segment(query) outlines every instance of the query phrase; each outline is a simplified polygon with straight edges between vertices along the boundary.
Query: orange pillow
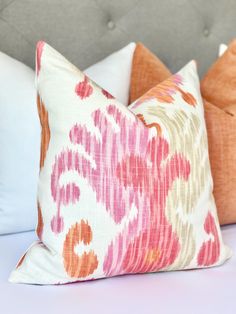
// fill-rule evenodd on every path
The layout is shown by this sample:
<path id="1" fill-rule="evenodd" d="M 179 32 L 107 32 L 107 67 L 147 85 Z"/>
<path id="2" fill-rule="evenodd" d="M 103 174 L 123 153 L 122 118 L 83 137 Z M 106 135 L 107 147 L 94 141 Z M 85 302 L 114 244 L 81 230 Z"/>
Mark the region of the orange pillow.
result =
<path id="1" fill-rule="evenodd" d="M 203 78 L 201 82 L 201 88 L 202 94 L 206 100 L 214 104 L 218 107 L 224 109 L 229 106 L 236 106 L 236 39 L 231 42 L 226 51 L 210 68 L 206 74 Z"/>
<path id="2" fill-rule="evenodd" d="M 202 95 L 209 103 L 205 103 L 205 112 L 209 143 L 209 151 L 214 184 L 214 191 L 220 222 L 222 224 L 236 223 L 236 40 L 231 42 L 225 53 L 211 67 L 201 82 L 201 87 Z"/>
<path id="3" fill-rule="evenodd" d="M 203 79 L 201 83 L 202 94 L 204 98 L 205 115 L 208 134 L 209 150 L 214 186 L 214 195 L 217 207 L 220 224 L 225 224 L 236 223 L 236 132 L 234 131 L 236 128 L 236 39 L 230 45 L 228 49 L 223 56 L 216 61 Z M 134 101 L 161 81 L 166 79 L 171 75 L 169 71 L 157 57 L 141 44 L 137 44 L 134 54 L 131 76 L 130 97 L 130 102 Z M 145 71 L 146 66 L 148 70 L 145 75 L 142 75 Z"/>
<path id="4" fill-rule="evenodd" d="M 130 103 L 131 103 L 143 95 L 150 89 L 156 85 L 162 82 L 170 76 L 172 75 L 165 65 L 152 53 L 143 45 L 141 43 L 137 43 L 134 53 L 133 58 L 132 70 L 131 74 L 130 93 Z"/>

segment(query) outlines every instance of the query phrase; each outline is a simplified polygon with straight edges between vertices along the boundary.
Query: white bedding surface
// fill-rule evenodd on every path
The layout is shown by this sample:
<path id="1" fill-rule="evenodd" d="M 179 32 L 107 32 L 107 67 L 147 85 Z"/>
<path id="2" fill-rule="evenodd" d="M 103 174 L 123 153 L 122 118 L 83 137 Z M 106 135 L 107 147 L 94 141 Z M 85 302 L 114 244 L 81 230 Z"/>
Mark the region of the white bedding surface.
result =
<path id="1" fill-rule="evenodd" d="M 197 314 L 232 314 L 236 312 L 236 225 L 231 225 L 222 228 L 225 243 L 233 249 L 234 255 L 227 263 L 220 267 L 202 270 L 150 274 L 127 276 L 61 286 L 35 286 L 11 284 L 7 281 L 9 274 L 24 251 L 36 238 L 33 232 L 12 235 L 0 236 L 0 313 L 7 314 L 23 313 L 28 314 L 45 314 L 49 313 L 88 314 L 93 313 L 100 314 L 150 314 L 166 313 Z"/>

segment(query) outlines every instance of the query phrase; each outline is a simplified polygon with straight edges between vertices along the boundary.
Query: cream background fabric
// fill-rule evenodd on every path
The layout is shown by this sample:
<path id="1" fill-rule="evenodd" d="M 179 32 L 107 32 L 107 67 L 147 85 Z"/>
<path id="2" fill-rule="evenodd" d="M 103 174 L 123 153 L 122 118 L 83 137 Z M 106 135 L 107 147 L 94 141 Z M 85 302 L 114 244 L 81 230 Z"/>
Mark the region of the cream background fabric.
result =
<path id="1" fill-rule="evenodd" d="M 38 47 L 38 70 L 37 85 L 39 94 L 47 112 L 50 132 L 50 141 L 39 179 L 38 199 L 42 213 L 40 237 L 42 241 L 34 244 L 11 276 L 10 281 L 15 282 L 45 284 L 57 284 L 104 277 L 107 271 L 109 276 L 121 274 L 127 272 L 120 266 L 115 266 L 128 249 L 128 241 L 135 241 L 136 237 L 147 229 L 148 234 L 154 231 L 153 238 L 161 230 L 152 231 L 148 222 L 153 223 L 155 218 L 163 231 L 159 234 L 162 239 L 159 243 L 164 245 L 164 261 L 167 257 L 165 266 L 160 270 L 175 270 L 220 265 L 231 256 L 230 250 L 223 245 L 212 192 L 212 181 L 209 162 L 206 131 L 203 108 L 195 62 L 191 62 L 162 86 L 160 91 L 149 92 L 128 108 L 104 94 L 102 90 L 91 82 L 74 66 L 47 44 L 40 43 Z M 107 186 L 104 177 L 78 175 L 78 170 L 86 172 L 87 167 L 97 168 L 111 165 L 111 172 L 116 159 L 122 152 L 122 141 L 126 148 L 125 154 L 134 149 L 141 159 L 146 145 L 158 139 L 156 127 L 150 127 L 152 123 L 159 123 L 162 134 L 159 140 L 169 147 L 158 152 L 164 159 L 159 170 L 168 173 L 166 178 L 155 183 L 162 185 L 152 192 L 152 181 L 155 176 L 148 176 L 142 192 L 138 192 L 139 206 L 134 201 L 130 206 L 127 187 L 116 204 L 125 203 L 124 216 L 118 216 L 113 201 L 113 177 L 106 177 L 110 182 Z M 98 263 L 92 272 L 83 277 L 70 275 L 74 267 L 80 266 L 80 262 L 74 264 L 71 258 L 81 256 L 95 253 Z M 79 238 L 70 233 L 83 221 L 90 226 L 92 231 L 92 240 L 70 247 Z M 168 252 L 175 255 L 174 234 L 178 237 L 180 249 L 172 263 L 168 262 Z M 62 154 L 67 154 L 72 149 L 78 157 L 63 157 L 61 167 L 55 168 L 54 164 Z M 89 137 L 83 146 L 81 141 L 78 148 L 69 140 L 78 134 L 78 140 L 87 138 L 79 132 L 85 132 Z M 109 195 L 111 203 L 94 193 L 101 188 L 110 189 Z M 53 191 L 54 181 L 67 162 L 69 166 L 56 185 L 55 194 Z M 113 110 L 118 111 L 128 124 L 119 124 L 112 114 Z M 62 202 L 60 188 L 69 184 L 68 197 Z M 130 124 L 137 128 L 136 137 L 124 133 Z M 169 179 L 181 175 L 173 184 L 165 197 L 165 191 Z M 104 155 L 98 156 L 99 152 L 95 150 L 97 141 L 105 148 Z M 111 151 L 112 136 L 121 136 L 120 141 Z M 172 96 L 172 102 L 164 103 L 157 97 Z M 147 128 L 134 116 L 142 113 Z M 72 191 L 72 181 L 79 187 L 79 194 Z M 155 153 L 152 158 L 147 156 L 147 163 L 157 162 Z M 92 120 L 100 115 L 105 115 L 107 120 Z M 116 243 L 120 236 L 124 237 L 121 247 Z M 77 164 L 75 159 L 83 157 L 83 164 Z M 77 129 L 68 136 L 71 129 L 75 124 Z M 114 251 L 109 258 L 110 246 L 114 247 Z M 141 137 L 149 130 L 147 140 Z M 155 196 L 164 206 L 156 204 Z M 159 258 L 153 258 L 151 263 L 159 262 Z M 107 258 L 110 265 L 108 270 L 105 262 Z M 95 180 L 94 188 L 88 181 Z M 102 162 L 98 164 L 96 159 L 102 157 Z M 150 190 L 145 191 L 145 187 L 150 185 Z M 143 253 L 140 249 L 138 260 Z M 156 218 L 161 215 L 160 221 Z"/>

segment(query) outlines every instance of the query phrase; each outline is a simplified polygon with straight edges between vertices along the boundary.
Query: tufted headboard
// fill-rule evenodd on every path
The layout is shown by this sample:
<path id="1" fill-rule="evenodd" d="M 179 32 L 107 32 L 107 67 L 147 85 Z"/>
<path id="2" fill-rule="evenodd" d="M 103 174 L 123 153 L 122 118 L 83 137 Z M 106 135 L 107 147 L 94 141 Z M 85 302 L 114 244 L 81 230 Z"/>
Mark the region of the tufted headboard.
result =
<path id="1" fill-rule="evenodd" d="M 107 55 L 132 41 L 141 41 L 162 59 L 171 70 L 175 71 L 182 67 L 186 62 L 193 58 L 198 61 L 200 75 L 204 72 L 216 57 L 219 43 L 227 42 L 236 36 L 236 0 L 231 0 L 0 0 L 0 50 L 33 67 L 34 67 L 34 51 L 36 42 L 42 38 L 65 55 L 71 61 L 82 69 L 103 58 Z"/>

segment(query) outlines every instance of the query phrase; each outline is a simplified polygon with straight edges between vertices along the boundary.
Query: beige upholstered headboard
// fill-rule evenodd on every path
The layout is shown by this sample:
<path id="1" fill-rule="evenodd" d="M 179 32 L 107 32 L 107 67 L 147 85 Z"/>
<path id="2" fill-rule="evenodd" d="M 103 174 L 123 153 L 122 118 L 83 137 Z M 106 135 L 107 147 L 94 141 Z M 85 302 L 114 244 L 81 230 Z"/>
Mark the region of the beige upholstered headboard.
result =
<path id="1" fill-rule="evenodd" d="M 82 69 L 101 59 L 131 41 L 141 41 L 162 59 L 172 71 L 176 71 L 188 61 L 194 58 L 198 61 L 200 74 L 204 72 L 216 57 L 219 43 L 227 42 L 236 36 L 236 0 L 231 0 L 0 0 L 0 50 L 34 67 L 34 51 L 36 42 L 42 38 L 61 52 Z"/>

